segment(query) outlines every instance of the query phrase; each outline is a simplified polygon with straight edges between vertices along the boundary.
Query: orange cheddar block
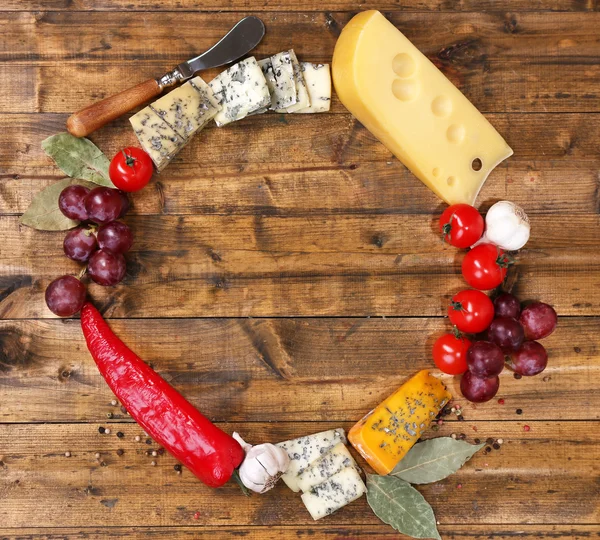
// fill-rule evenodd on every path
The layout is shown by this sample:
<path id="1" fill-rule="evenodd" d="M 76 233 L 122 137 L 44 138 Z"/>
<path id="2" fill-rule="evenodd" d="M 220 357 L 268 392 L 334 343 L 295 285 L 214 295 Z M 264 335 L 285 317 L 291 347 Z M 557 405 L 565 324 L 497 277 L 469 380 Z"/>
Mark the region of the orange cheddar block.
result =
<path id="1" fill-rule="evenodd" d="M 348 439 L 351 443 L 376 472 L 383 475 L 389 474 L 421 436 L 442 409 L 452 397 L 442 382 L 430 374 L 428 370 L 422 370 L 406 382 L 396 391 L 355 425 L 349 433 Z"/>

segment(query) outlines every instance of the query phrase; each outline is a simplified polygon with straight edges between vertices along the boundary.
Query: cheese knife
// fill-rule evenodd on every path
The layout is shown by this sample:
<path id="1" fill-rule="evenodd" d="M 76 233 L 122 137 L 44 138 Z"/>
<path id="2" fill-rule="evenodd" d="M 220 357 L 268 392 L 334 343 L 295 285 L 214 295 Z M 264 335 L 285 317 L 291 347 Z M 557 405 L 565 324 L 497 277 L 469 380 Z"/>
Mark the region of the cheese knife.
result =
<path id="1" fill-rule="evenodd" d="M 239 21 L 220 41 L 201 55 L 180 64 L 176 68 L 157 79 L 150 79 L 135 86 L 91 105 L 71 115 L 67 121 L 67 130 L 76 137 L 83 137 L 135 108 L 154 97 L 158 96 L 164 89 L 191 78 L 199 71 L 224 65 L 232 62 L 247 54 L 258 45 L 265 33 L 264 23 L 258 18 L 254 16 L 248 16 Z"/>

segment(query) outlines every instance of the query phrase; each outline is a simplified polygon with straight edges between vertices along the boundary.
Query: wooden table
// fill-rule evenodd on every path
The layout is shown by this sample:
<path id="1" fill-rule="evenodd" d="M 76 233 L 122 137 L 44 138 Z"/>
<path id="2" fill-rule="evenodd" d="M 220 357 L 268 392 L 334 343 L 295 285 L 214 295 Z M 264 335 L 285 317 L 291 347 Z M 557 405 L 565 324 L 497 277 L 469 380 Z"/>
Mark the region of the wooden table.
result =
<path id="1" fill-rule="evenodd" d="M 450 295 L 463 287 L 458 252 L 440 242 L 434 224 L 444 205 L 334 100 L 330 115 L 266 115 L 203 131 L 149 187 L 134 197 L 134 212 L 126 219 L 137 235 L 125 282 L 112 290 L 90 285 L 90 293 L 117 333 L 206 414 L 228 431 L 239 430 L 250 442 L 275 441 L 339 426 L 349 427 L 417 369 L 432 366 L 430 344 L 449 325 L 443 316 Z M 187 471 L 177 476 L 172 457 L 145 455 L 156 447 L 118 407 L 85 348 L 78 321 L 53 319 L 42 301 L 46 285 L 57 276 L 79 270 L 61 254 L 63 233 L 40 233 L 19 225 L 18 218 L 36 193 L 62 176 L 44 156 L 39 142 L 62 129 L 70 112 L 163 71 L 207 48 L 244 14 L 261 15 L 268 33 L 256 51 L 259 58 L 293 46 L 301 59 L 329 63 L 338 33 L 359 7 L 354 1 L 152 0 L 3 0 L 0 14 L 0 447 L 0 538 L 198 538 L 271 540 L 283 538 L 400 538 L 371 513 L 364 498 L 325 520 L 314 523 L 295 494 L 282 485 L 265 495 L 245 499 L 234 484 L 216 491 L 203 486 Z M 460 398 L 466 422 L 449 421 L 433 436 L 465 433 L 468 439 L 503 438 L 501 450 L 478 454 L 460 473 L 421 490 L 434 507 L 443 538 L 598 538 L 600 534 L 599 466 L 600 450 L 600 12 L 596 0 L 365 1 L 359 9 L 378 8 L 440 67 L 505 136 L 516 154 L 490 176 L 477 202 L 483 211 L 500 198 L 523 205 L 531 217 L 533 234 L 508 282 L 521 298 L 552 302 L 561 316 L 559 330 L 544 342 L 552 358 L 544 375 L 520 381 L 503 372 L 499 398 L 477 408 Z M 91 136 L 108 156 L 136 141 L 125 117 Z M 110 427 L 111 435 L 99 435 L 99 426 Z"/>

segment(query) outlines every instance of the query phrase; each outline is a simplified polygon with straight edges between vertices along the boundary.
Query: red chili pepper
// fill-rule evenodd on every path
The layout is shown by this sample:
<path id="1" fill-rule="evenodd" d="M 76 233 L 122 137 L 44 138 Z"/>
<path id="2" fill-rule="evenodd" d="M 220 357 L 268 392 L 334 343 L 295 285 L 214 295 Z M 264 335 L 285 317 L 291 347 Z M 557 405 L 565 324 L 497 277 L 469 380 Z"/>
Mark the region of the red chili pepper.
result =
<path id="1" fill-rule="evenodd" d="M 208 486 L 218 487 L 227 482 L 244 459 L 244 451 L 239 443 L 212 423 L 120 340 L 112 331 L 94 306 L 87 301 L 81 311 L 81 324 L 88 348 L 101 373 L 113 392 L 130 414 L 154 440 L 160 444 Z"/>

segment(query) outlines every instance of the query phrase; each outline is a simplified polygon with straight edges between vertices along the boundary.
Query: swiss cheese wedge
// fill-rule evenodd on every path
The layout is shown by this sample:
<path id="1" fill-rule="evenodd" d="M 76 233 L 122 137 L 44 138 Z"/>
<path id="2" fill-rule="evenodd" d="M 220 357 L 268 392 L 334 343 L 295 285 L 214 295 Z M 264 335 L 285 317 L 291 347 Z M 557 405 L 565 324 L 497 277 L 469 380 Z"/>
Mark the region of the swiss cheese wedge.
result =
<path id="1" fill-rule="evenodd" d="M 345 107 L 425 184 L 448 204 L 463 203 L 473 204 L 490 171 L 514 152 L 495 129 L 456 87 L 393 25 L 379 11 L 371 10 L 356 15 L 342 31 L 335 48 L 332 67 L 335 90 Z"/>
<path id="2" fill-rule="evenodd" d="M 443 407 L 452 397 L 442 382 L 424 369 L 404 383 L 401 387 L 355 425 L 348 434 L 348 439 L 377 473 L 384 475 L 389 474 L 429 426 Z"/>

